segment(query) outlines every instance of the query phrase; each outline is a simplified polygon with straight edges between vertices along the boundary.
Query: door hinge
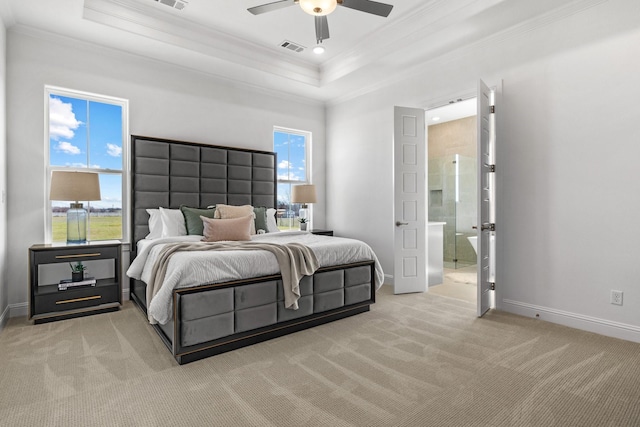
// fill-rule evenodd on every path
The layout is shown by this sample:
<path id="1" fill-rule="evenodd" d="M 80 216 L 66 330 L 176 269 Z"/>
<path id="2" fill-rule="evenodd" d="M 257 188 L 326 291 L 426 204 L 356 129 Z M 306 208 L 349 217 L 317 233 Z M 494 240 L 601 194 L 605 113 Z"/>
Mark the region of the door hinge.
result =
<path id="1" fill-rule="evenodd" d="M 495 114 L 495 105 L 491 105 L 490 108 L 490 112 L 491 114 Z"/>
<path id="2" fill-rule="evenodd" d="M 488 170 L 488 172 L 490 172 L 495 173 L 496 169 L 495 164 L 489 164 L 491 165 L 486 165 Z"/>
<path id="3" fill-rule="evenodd" d="M 481 231 L 486 231 L 484 230 L 493 231 L 491 232 L 495 231 L 495 223 L 483 223 L 481 226 Z"/>
<path id="4" fill-rule="evenodd" d="M 490 290 L 495 290 L 495 282 L 489 282 L 490 288 Z"/>

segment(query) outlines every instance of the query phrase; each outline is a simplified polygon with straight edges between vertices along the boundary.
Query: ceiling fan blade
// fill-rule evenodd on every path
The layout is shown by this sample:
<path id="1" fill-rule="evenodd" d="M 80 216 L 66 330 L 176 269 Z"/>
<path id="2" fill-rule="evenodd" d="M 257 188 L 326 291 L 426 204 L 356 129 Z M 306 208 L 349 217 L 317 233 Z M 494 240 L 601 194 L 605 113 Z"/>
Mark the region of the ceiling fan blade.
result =
<path id="1" fill-rule="evenodd" d="M 318 45 L 324 40 L 330 38 L 329 33 L 328 23 L 327 16 L 315 16 L 315 22 L 316 38 Z"/>
<path id="2" fill-rule="evenodd" d="M 247 9 L 251 14 L 257 15 L 269 12 L 290 6 L 295 4 L 296 0 L 280 0 L 274 2 L 253 7 Z"/>
<path id="3" fill-rule="evenodd" d="M 345 7 L 380 16 L 387 17 L 391 12 L 393 8 L 393 5 L 386 4 L 373 1 L 369 0 L 342 0 L 341 5 Z"/>

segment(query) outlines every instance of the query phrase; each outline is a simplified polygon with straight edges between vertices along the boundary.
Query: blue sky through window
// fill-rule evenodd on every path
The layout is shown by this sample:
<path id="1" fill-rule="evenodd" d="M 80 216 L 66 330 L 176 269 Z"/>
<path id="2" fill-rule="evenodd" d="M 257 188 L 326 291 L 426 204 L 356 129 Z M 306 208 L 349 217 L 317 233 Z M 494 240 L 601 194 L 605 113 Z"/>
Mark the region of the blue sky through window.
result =
<path id="1" fill-rule="evenodd" d="M 50 162 L 51 166 L 57 166 L 79 168 L 106 169 L 122 172 L 122 106 L 56 95 L 50 95 L 49 102 L 49 128 Z M 100 179 L 102 200 L 91 202 L 91 205 L 97 208 L 122 208 L 122 177 L 120 173 L 115 175 L 100 173 Z M 65 202 L 54 202 L 54 204 L 64 206 Z"/>
<path id="2" fill-rule="evenodd" d="M 279 131 L 274 131 L 274 150 L 277 154 L 277 172 L 279 184 L 278 187 L 278 201 L 286 204 L 290 204 L 290 186 L 288 182 L 307 182 L 306 153 L 306 138 L 304 135 Z M 282 183 L 287 181 L 287 185 Z"/>

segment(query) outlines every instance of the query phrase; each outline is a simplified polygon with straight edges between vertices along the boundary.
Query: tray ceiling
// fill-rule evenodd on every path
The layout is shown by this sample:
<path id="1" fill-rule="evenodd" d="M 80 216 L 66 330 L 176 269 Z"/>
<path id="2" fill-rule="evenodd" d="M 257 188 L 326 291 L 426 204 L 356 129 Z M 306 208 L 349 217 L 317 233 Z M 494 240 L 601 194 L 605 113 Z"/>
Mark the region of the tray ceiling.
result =
<path id="1" fill-rule="evenodd" d="M 560 18 L 603 0 L 400 0 L 383 0 L 395 6 L 389 17 L 385 18 L 341 7 L 328 15 L 330 38 L 322 43 L 327 51 L 322 55 L 315 55 L 311 49 L 315 44 L 314 18 L 295 5 L 255 17 L 246 9 L 268 2 L 263 0 L 184 0 L 185 8 L 179 10 L 152 0 L 5 0 L 0 10 L 8 28 L 33 29 L 78 39 L 145 56 L 252 85 L 325 101 L 334 101 L 365 92 L 398 78 L 401 70 L 408 72 L 417 65 L 496 34 L 516 33 L 527 22 L 544 25 L 555 18 Z M 280 46 L 284 40 L 306 47 L 301 53 Z"/>

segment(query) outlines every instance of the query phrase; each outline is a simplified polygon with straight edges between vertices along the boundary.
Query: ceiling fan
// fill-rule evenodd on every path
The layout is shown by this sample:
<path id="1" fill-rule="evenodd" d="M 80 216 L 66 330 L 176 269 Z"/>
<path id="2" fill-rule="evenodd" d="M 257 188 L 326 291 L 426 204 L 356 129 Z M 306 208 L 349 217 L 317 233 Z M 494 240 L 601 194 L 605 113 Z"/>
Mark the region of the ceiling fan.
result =
<path id="1" fill-rule="evenodd" d="M 319 45 L 322 41 L 329 38 L 329 33 L 327 15 L 334 11 L 338 5 L 352 9 L 384 17 L 388 16 L 394 6 L 369 0 L 280 0 L 273 2 L 249 8 L 248 11 L 255 15 L 262 14 L 297 4 L 307 13 L 315 17 L 316 40 Z"/>

